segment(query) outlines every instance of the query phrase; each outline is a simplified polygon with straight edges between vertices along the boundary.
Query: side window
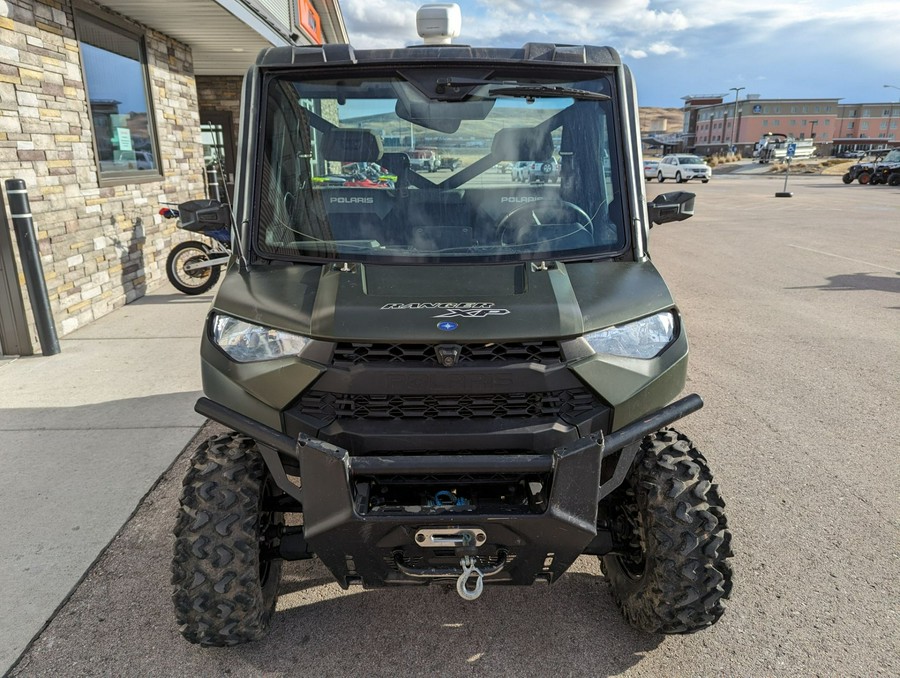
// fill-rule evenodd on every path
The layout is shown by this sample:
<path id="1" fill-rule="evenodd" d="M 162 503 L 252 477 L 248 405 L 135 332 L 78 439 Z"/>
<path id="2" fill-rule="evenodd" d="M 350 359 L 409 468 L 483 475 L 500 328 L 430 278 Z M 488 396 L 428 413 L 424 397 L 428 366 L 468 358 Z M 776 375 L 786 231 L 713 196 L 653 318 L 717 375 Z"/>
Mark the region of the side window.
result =
<path id="1" fill-rule="evenodd" d="M 147 84 L 147 67 L 143 41 L 140 35 L 106 21 L 92 14 L 75 11 L 75 25 L 86 86 L 100 181 L 105 185 L 161 177 L 160 163 Z"/>

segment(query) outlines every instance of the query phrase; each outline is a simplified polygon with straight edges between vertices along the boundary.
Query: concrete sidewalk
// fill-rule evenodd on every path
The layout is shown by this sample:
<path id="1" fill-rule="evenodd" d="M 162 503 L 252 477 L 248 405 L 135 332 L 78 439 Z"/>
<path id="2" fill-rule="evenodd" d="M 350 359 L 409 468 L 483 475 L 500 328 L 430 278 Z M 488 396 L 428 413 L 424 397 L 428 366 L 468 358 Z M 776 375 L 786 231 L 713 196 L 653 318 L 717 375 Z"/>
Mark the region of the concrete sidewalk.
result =
<path id="1" fill-rule="evenodd" d="M 127 520 L 141 500 L 206 420 L 193 412 L 193 404 L 200 393 L 199 338 L 212 293 L 188 298 L 166 283 L 156 291 L 61 339 L 60 355 L 0 360 L 0 544 L 0 589 L 4 614 L 0 615 L 0 675 L 5 673 L 83 576 L 87 569 Z"/>

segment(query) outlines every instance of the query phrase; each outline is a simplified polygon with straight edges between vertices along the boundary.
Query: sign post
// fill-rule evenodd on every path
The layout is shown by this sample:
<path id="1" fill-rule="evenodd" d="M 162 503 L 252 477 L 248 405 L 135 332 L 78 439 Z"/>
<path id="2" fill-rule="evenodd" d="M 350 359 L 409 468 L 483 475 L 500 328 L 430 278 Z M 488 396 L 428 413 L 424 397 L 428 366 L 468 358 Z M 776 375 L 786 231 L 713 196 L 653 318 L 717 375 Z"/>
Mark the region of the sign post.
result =
<path id="1" fill-rule="evenodd" d="M 775 197 L 789 198 L 792 197 L 792 193 L 787 191 L 787 187 L 790 170 L 791 162 L 796 152 L 797 144 L 794 142 L 790 142 L 787 146 L 786 158 L 787 166 L 785 174 L 785 180 L 783 190 L 775 193 Z"/>

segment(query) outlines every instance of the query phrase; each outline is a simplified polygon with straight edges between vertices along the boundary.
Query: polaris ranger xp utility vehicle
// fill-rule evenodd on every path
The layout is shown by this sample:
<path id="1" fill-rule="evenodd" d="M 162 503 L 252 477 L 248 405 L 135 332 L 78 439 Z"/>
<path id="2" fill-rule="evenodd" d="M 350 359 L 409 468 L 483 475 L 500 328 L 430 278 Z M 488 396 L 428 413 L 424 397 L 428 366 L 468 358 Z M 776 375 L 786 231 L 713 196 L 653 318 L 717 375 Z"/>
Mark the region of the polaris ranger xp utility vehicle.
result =
<path id="1" fill-rule="evenodd" d="M 204 396 L 195 409 L 233 431 L 200 444 L 183 484 L 173 564 L 174 604 L 182 635 L 202 645 L 230 645 L 262 638 L 272 621 L 283 560 L 317 557 L 344 588 L 445 583 L 467 599 L 490 595 L 490 584 L 554 583 L 583 554 L 599 557 L 614 598 L 628 622 L 648 632 L 694 632 L 718 621 L 731 588 L 730 539 L 722 500 L 706 461 L 690 440 L 667 426 L 703 406 L 697 394 L 677 399 L 685 383 L 688 347 L 681 314 L 648 254 L 649 225 L 690 217 L 694 195 L 677 191 L 645 203 L 636 95 L 630 72 L 611 48 L 531 43 L 517 49 L 430 44 L 402 49 L 357 51 L 346 45 L 268 49 L 244 79 L 241 163 L 233 206 L 191 202 L 182 219 L 226 224 L 234 213 L 236 251 L 209 313 L 201 349 Z M 560 158 L 559 183 L 512 185 L 500 170 L 501 164 Z M 395 177 L 393 185 L 349 186 L 317 181 L 348 163 L 377 163 Z M 413 172 L 408 159 L 419 141 L 465 161 L 451 174 Z"/>

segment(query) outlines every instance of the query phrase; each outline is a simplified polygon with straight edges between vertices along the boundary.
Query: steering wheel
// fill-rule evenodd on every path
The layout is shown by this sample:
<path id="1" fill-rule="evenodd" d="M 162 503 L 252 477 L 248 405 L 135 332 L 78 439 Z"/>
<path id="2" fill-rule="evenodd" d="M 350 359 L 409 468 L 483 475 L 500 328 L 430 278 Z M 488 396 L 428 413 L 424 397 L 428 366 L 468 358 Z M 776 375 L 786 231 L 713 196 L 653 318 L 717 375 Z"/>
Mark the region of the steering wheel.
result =
<path id="1" fill-rule="evenodd" d="M 589 233 L 593 239 L 594 226 L 592 218 L 578 205 L 561 199 L 551 198 L 538 200 L 519 207 L 506 214 L 498 223 L 496 228 L 499 232 L 500 243 L 505 246 L 526 244 L 534 241 L 541 236 L 533 231 L 548 227 L 571 226 L 572 230 L 567 236 L 583 231 Z M 531 237 L 533 233 L 533 239 L 525 239 L 524 236 Z M 517 234 L 510 239 L 509 233 Z"/>

